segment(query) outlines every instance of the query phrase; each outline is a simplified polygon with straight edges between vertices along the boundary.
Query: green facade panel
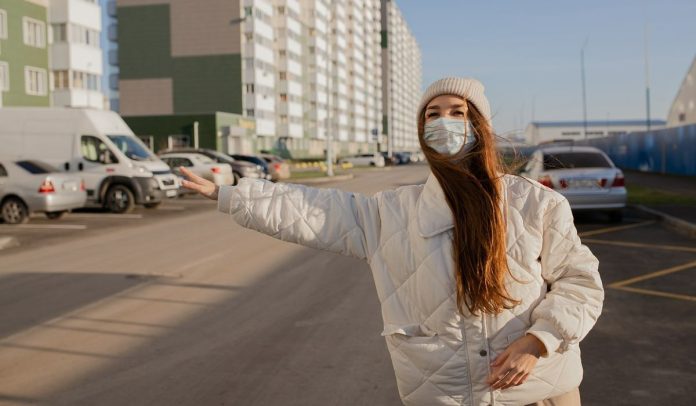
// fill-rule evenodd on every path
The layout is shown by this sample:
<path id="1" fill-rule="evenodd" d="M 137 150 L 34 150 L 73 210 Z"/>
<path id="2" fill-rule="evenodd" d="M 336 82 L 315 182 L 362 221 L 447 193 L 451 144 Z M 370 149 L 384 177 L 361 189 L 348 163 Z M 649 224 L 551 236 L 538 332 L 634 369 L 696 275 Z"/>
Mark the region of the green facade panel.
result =
<path id="1" fill-rule="evenodd" d="M 171 77 L 172 73 L 171 42 L 170 35 L 170 9 L 168 5 L 149 5 L 151 6 L 118 7 L 119 75 L 121 79 L 138 79 Z"/>
<path id="2" fill-rule="evenodd" d="M 7 38 L 0 39 L 0 62 L 7 63 L 9 70 L 9 91 L 4 91 L 2 95 L 2 106 L 21 106 L 44 107 L 50 106 L 50 92 L 49 88 L 50 76 L 48 50 L 48 38 L 45 38 L 46 47 L 40 48 L 24 44 L 23 27 L 24 17 L 28 17 L 41 21 L 45 24 L 45 33 L 48 33 L 47 8 L 24 0 L 0 0 L 0 9 L 7 14 Z M 25 70 L 27 66 L 45 70 L 45 77 L 46 95 L 30 95 L 26 93 L 25 78 Z"/>
<path id="3" fill-rule="evenodd" d="M 238 53 L 237 54 L 221 55 L 173 58 L 172 63 L 174 95 L 174 113 L 208 112 L 221 111 L 242 114 L 242 94 L 241 57 Z"/>
<path id="4" fill-rule="evenodd" d="M 215 114 L 201 114 L 199 115 L 146 116 L 142 117 L 123 117 L 126 122 L 136 135 L 141 136 L 153 136 L 155 152 L 168 148 L 168 137 L 171 135 L 188 135 L 191 141 L 194 137 L 194 123 L 198 121 L 199 145 L 200 148 L 218 149 L 217 144 L 217 130 Z"/>

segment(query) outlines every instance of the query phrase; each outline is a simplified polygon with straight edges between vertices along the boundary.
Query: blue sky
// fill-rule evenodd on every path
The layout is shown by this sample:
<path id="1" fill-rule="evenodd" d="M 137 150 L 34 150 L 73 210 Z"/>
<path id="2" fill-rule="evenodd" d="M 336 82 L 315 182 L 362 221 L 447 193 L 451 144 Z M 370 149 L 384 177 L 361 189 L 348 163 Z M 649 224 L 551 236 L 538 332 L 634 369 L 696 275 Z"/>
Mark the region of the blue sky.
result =
<path id="1" fill-rule="evenodd" d="M 454 75 L 475 77 L 483 82 L 494 114 L 494 125 L 499 133 L 526 126 L 531 120 L 533 103 L 535 120 L 581 120 L 582 116 L 580 50 L 586 38 L 585 63 L 587 90 L 588 119 L 645 119 L 645 103 L 644 30 L 648 24 L 651 86 L 651 115 L 653 119 L 665 119 L 674 97 L 696 53 L 696 0 L 626 0 L 540 1 L 396 0 L 421 48 L 423 63 L 423 87 L 443 76 Z"/>

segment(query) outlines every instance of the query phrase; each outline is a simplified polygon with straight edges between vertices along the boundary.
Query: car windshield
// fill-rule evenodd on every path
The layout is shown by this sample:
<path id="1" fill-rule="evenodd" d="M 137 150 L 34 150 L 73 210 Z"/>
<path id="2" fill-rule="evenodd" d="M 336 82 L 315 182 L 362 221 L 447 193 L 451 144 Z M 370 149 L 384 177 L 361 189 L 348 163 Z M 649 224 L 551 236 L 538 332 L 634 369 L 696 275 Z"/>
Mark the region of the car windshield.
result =
<path id="1" fill-rule="evenodd" d="M 44 174 L 54 172 L 59 172 L 59 170 L 52 166 L 43 162 L 35 161 L 26 160 L 22 161 L 15 162 L 16 164 L 28 172 L 32 174 Z"/>
<path id="2" fill-rule="evenodd" d="M 127 158 L 138 161 L 156 160 L 154 154 L 138 139 L 132 136 L 124 135 L 108 135 L 108 137 Z"/>
<path id="3" fill-rule="evenodd" d="M 594 152 L 564 152 L 560 153 L 548 153 L 544 155 L 544 170 L 564 169 L 583 168 L 612 168 L 611 163 L 602 154 Z"/>

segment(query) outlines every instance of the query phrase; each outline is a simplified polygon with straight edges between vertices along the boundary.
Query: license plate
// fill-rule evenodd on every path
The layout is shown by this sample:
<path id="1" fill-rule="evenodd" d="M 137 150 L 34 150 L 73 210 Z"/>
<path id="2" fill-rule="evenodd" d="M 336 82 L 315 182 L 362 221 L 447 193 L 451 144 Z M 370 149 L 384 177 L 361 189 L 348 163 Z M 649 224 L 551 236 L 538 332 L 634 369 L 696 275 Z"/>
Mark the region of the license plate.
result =
<path id="1" fill-rule="evenodd" d="M 177 192 L 176 190 L 168 190 L 165 192 L 167 197 L 172 197 L 176 196 Z"/>
<path id="2" fill-rule="evenodd" d="M 73 191 L 77 190 L 77 183 L 73 182 L 65 182 L 62 187 L 63 187 L 64 190 Z"/>
<path id="3" fill-rule="evenodd" d="M 570 188 L 595 188 L 599 187 L 598 180 L 594 179 L 568 179 L 567 181 L 569 189 Z"/>

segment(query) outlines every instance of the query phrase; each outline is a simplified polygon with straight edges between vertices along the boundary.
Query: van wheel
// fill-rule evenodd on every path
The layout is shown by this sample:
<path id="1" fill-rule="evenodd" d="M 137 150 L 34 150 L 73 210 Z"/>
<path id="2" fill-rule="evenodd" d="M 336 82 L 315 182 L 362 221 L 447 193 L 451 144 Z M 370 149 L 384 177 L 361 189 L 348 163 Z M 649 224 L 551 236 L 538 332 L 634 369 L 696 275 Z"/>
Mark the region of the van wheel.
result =
<path id="1" fill-rule="evenodd" d="M 29 218 L 29 214 L 28 209 L 24 202 L 18 198 L 10 197 L 3 202 L 0 209 L 2 216 L 2 218 L 6 224 L 22 224 L 27 222 Z"/>
<path id="2" fill-rule="evenodd" d="M 105 198 L 105 207 L 112 212 L 120 214 L 127 213 L 133 210 L 134 206 L 134 194 L 127 186 L 121 185 L 112 185 L 107 191 Z"/>
<path id="3" fill-rule="evenodd" d="M 150 209 L 154 209 L 158 208 L 161 204 L 163 202 L 155 202 L 153 203 L 145 203 L 144 206 L 145 208 Z"/>
<path id="4" fill-rule="evenodd" d="M 57 211 L 53 212 L 46 212 L 45 214 L 48 219 L 55 220 L 63 218 L 66 215 L 67 211 Z"/>

